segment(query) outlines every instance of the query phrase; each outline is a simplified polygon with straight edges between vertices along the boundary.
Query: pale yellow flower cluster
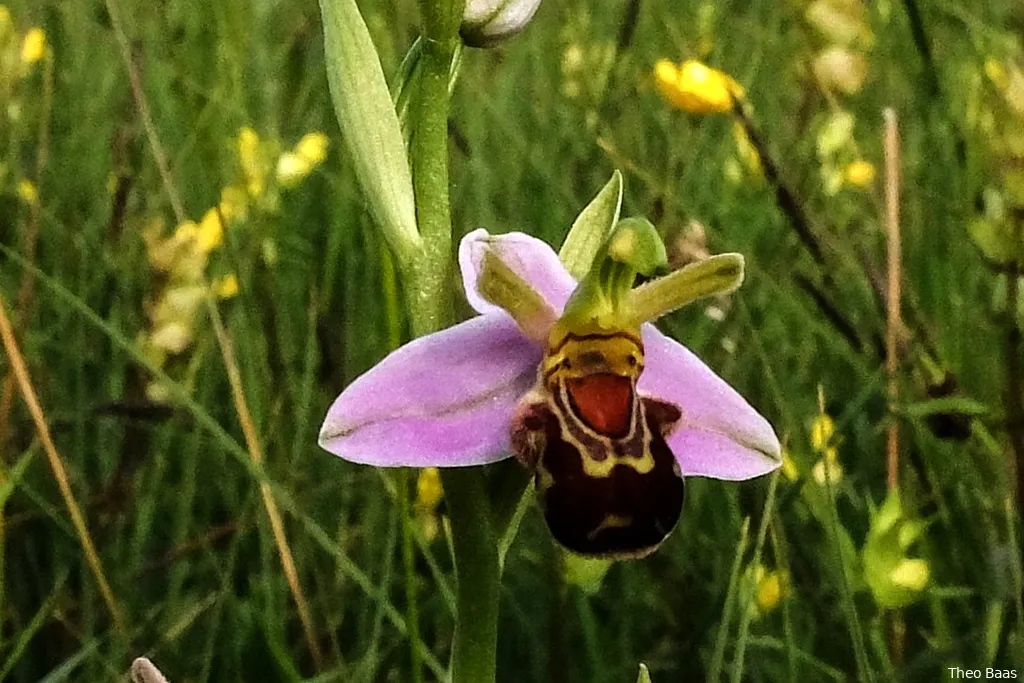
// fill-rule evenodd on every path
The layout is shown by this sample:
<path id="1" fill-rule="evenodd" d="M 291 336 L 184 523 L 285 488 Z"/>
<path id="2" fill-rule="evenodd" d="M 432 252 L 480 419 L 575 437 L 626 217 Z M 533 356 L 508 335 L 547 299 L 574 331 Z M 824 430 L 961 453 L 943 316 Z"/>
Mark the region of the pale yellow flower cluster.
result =
<path id="1" fill-rule="evenodd" d="M 148 259 L 157 277 L 158 289 L 147 307 L 149 326 L 140 339 L 140 345 L 152 361 L 163 368 L 171 357 L 182 355 L 193 345 L 202 307 L 208 294 L 220 299 L 229 299 L 240 294 L 238 276 L 230 272 L 208 281 L 208 266 L 212 256 L 224 242 L 226 231 L 249 220 L 253 214 L 272 214 L 278 207 L 278 188 L 293 188 L 313 172 L 327 157 L 328 141 L 325 134 L 316 132 L 305 135 L 293 149 L 275 156 L 272 151 L 275 145 L 264 143 L 252 128 L 244 127 L 234 142 L 239 171 L 239 180 L 222 188 L 218 205 L 207 209 L 199 221 L 185 220 L 166 236 L 162 221 L 154 221 L 143 233 Z M 167 400 L 167 391 L 158 383 L 153 383 L 146 390 L 152 400 Z M 261 247 L 265 261 L 272 262 L 277 248 L 264 242 Z"/>
<path id="2" fill-rule="evenodd" d="M 812 479 L 821 486 L 831 485 L 835 486 L 842 480 L 843 470 L 838 457 L 838 440 L 835 435 L 835 424 L 831 417 L 825 412 L 821 412 L 812 423 L 810 433 L 810 440 L 812 448 L 820 457 L 812 469 Z"/>
<path id="3" fill-rule="evenodd" d="M 14 64 L 18 65 L 12 72 L 0 74 L 4 78 L 22 78 L 30 74 L 33 68 L 46 57 L 48 50 L 48 44 L 45 31 L 39 27 L 32 27 L 23 33 L 18 32 L 9 9 L 4 5 L 0 5 L 0 52 L 4 53 L 4 57 L 0 62 L 6 65 Z M 8 59 L 12 55 L 15 59 Z"/>
<path id="4" fill-rule="evenodd" d="M 992 103 L 990 98 L 977 98 L 985 103 L 977 107 L 982 112 L 975 117 L 981 119 L 978 126 L 985 135 L 989 149 L 990 167 L 999 180 L 999 188 L 992 188 L 998 193 L 1006 215 L 1016 215 L 1024 204 L 1024 62 L 1012 59 L 1000 60 L 991 57 L 985 62 L 984 71 L 989 82 L 998 95 L 998 99 Z M 986 216 L 988 220 L 1005 224 L 1010 223 L 1004 215 L 997 218 Z"/>
<path id="5" fill-rule="evenodd" d="M 443 490 L 439 470 L 434 466 L 421 469 L 417 479 L 416 492 L 416 499 L 414 503 L 414 516 L 423 538 L 429 542 L 437 538 L 442 526 L 441 516 L 439 511 L 443 496 Z"/>
<path id="6" fill-rule="evenodd" d="M 10 123 L 16 123 L 22 118 L 23 102 L 22 86 L 32 74 L 37 72 L 39 65 L 49 55 L 49 47 L 45 31 L 39 27 L 31 27 L 23 32 L 19 31 L 8 7 L 0 4 L 0 103 L 4 108 L 3 114 Z M 12 173 L 15 179 L 13 189 L 14 193 L 24 205 L 33 206 L 39 203 L 39 193 L 34 183 L 27 179 L 17 179 L 18 173 Z M 11 187 L 7 186 L 4 191 L 11 191 Z M 6 181 L 6 172 L 2 179 Z"/>
<path id="7" fill-rule="evenodd" d="M 874 185 L 876 174 L 875 166 L 870 162 L 860 157 L 854 138 L 855 117 L 845 109 L 838 109 L 831 113 L 818 130 L 817 141 L 817 153 L 821 168 L 822 181 L 825 193 L 829 196 L 837 195 L 844 187 L 858 189 L 869 189 Z"/>
<path id="8" fill-rule="evenodd" d="M 815 0 L 809 4 L 805 14 L 806 20 L 818 33 L 826 44 L 812 60 L 812 70 L 820 86 L 828 93 L 850 95 L 860 92 L 868 76 L 868 64 L 866 53 L 873 42 L 873 35 L 866 19 L 866 11 L 862 0 Z"/>
<path id="9" fill-rule="evenodd" d="M 590 9 L 584 3 L 572 10 L 560 33 L 560 40 L 562 52 L 560 64 L 562 96 L 577 103 L 584 108 L 582 120 L 588 131 L 594 129 L 598 121 L 596 106 L 602 99 L 607 89 L 610 75 L 617 62 L 616 57 L 617 48 L 613 40 L 596 38 L 602 32 L 594 30 Z"/>

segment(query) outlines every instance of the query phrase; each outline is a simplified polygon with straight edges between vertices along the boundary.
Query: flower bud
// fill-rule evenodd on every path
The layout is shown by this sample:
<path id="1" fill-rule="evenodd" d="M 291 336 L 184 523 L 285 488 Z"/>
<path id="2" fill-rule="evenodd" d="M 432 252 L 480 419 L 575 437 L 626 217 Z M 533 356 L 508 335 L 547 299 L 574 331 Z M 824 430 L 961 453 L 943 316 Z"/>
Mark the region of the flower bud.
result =
<path id="1" fill-rule="evenodd" d="M 467 0 L 460 32 L 463 41 L 470 47 L 491 47 L 522 31 L 532 18 L 539 7 L 540 0 Z"/>

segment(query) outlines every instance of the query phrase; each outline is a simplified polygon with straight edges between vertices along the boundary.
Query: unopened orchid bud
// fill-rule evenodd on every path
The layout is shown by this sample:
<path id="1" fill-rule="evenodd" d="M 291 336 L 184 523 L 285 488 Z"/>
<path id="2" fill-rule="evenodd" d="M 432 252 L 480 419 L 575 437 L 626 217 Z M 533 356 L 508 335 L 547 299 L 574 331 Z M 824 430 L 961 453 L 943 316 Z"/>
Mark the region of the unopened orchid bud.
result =
<path id="1" fill-rule="evenodd" d="M 532 18 L 539 7 L 540 0 L 467 0 L 460 32 L 463 41 L 470 47 L 490 47 L 522 31 Z"/>

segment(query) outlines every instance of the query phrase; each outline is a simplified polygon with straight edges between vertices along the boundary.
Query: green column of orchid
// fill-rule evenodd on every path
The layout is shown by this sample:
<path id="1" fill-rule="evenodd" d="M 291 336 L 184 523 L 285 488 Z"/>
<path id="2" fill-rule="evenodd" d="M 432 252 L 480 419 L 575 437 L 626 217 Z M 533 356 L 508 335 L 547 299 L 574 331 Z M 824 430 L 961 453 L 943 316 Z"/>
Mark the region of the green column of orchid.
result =
<path id="1" fill-rule="evenodd" d="M 449 265 L 451 257 L 452 233 L 448 186 L 448 160 L 449 68 L 459 40 L 458 31 L 463 11 L 464 0 L 420 0 L 425 33 L 419 87 L 415 104 L 412 160 L 417 219 L 424 248 L 408 276 L 410 313 L 414 335 L 419 336 L 441 329 L 450 321 Z M 485 683 L 495 680 L 498 606 L 500 573 L 497 545 L 484 484 L 484 472 L 477 468 L 447 470 L 442 476 L 450 516 L 457 577 L 457 618 L 451 666 L 453 683 Z"/>

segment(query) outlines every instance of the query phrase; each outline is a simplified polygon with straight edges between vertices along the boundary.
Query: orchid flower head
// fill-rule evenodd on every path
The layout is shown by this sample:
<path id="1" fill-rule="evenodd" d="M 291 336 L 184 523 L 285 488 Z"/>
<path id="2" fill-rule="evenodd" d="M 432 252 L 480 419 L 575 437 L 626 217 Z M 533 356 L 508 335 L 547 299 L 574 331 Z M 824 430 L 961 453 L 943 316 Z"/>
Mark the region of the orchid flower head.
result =
<path id="1" fill-rule="evenodd" d="M 601 211 L 603 241 L 571 231 L 562 254 L 572 257 L 572 274 L 548 244 L 522 233 L 492 235 L 482 228 L 465 235 L 458 250 L 466 299 L 479 316 L 404 345 L 349 385 L 330 408 L 319 436 L 322 448 L 352 462 L 383 466 L 448 467 L 487 464 L 513 455 L 535 471 L 539 491 L 557 485 L 559 466 L 582 459 L 580 475 L 614 488 L 594 496 L 621 499 L 621 465 L 640 476 L 655 472 L 680 481 L 669 508 L 681 507 L 683 477 L 698 476 L 740 481 L 770 472 L 781 464 L 780 444 L 771 426 L 733 389 L 685 347 L 658 331 L 650 322 L 695 299 L 736 289 L 743 277 L 743 257 L 724 253 L 634 286 L 637 275 L 654 276 L 666 271 L 665 249 L 655 228 L 643 218 L 617 219 L 621 190 L 612 212 Z M 649 519 L 651 537 L 620 553 L 620 534 L 634 523 L 630 514 L 608 513 L 588 530 L 606 538 L 593 546 L 585 537 L 568 542 L 547 519 L 559 541 L 585 555 L 636 556 L 656 547 L 678 519 L 678 509 Z M 651 493 L 645 483 L 626 484 L 639 499 Z M 569 508 L 588 507 L 581 494 L 573 494 Z"/>

